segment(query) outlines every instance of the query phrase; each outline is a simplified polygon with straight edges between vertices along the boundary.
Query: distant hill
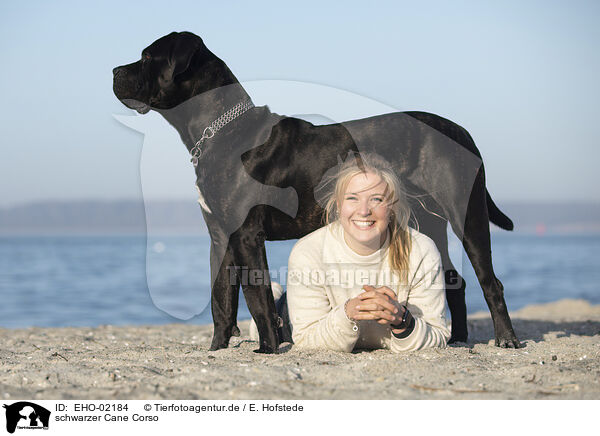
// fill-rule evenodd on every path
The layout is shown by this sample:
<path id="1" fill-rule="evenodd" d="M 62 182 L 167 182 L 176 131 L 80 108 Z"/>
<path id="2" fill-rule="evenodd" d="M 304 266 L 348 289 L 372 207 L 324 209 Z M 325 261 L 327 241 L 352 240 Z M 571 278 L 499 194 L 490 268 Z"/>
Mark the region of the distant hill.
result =
<path id="1" fill-rule="evenodd" d="M 575 233 L 600 232 L 600 203 L 537 203 L 533 202 L 529 203 L 515 203 L 507 202 L 497 204 L 504 213 L 510 217 L 515 225 L 515 231 L 524 232 L 531 232 L 542 233 L 546 232 L 557 233 Z"/>
<path id="2" fill-rule="evenodd" d="M 0 234 L 9 235 L 13 234 L 66 233 L 138 233 L 142 234 L 146 232 L 146 215 L 144 202 L 137 200 L 102 201 L 98 200 L 83 200 L 81 201 L 45 201 L 0 209 Z M 600 232 L 600 204 L 564 203 L 517 203 L 505 202 L 497 205 L 515 222 L 515 230 L 521 232 L 558 232 L 562 233 L 585 232 Z M 171 233 L 206 232 L 199 205 L 193 201 L 173 200 L 175 201 L 152 201 L 146 205 L 152 216 L 151 223 L 154 230 Z"/>
<path id="3" fill-rule="evenodd" d="M 146 217 L 145 206 L 142 201 L 130 200 L 105 201 L 97 200 L 83 200 L 81 201 L 52 201 L 40 202 L 0 209 L 0 234 L 77 233 L 137 233 L 141 234 L 146 233 Z M 153 229 L 170 233 L 207 232 L 199 205 L 193 201 L 152 201 L 147 206 L 151 212 Z"/>

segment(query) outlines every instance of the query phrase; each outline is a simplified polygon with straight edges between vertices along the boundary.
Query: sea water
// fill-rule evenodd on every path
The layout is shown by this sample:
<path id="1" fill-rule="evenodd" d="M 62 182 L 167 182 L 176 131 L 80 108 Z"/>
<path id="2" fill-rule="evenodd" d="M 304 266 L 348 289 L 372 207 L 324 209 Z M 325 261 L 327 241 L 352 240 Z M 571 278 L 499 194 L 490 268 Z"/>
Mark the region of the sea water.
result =
<path id="1" fill-rule="evenodd" d="M 0 238 L 0 327 L 15 328 L 34 326 L 50 327 L 61 326 L 134 325 L 180 322 L 203 324 L 212 322 L 210 311 L 210 276 L 209 259 L 210 241 L 208 236 L 154 236 L 150 242 L 144 235 L 70 236 L 9 236 Z M 510 310 L 516 310 L 526 305 L 553 301 L 564 298 L 581 298 L 596 304 L 600 304 L 600 235 L 536 235 L 494 231 L 492 235 L 493 261 L 496 274 L 504 284 L 506 302 Z M 474 273 L 457 240 L 450 240 L 450 250 L 453 261 L 467 281 L 467 305 L 469 313 L 488 309 Z M 288 256 L 295 241 L 267 242 L 267 255 L 272 278 L 284 282 Z M 250 315 L 240 292 L 239 319 L 249 319 Z"/>

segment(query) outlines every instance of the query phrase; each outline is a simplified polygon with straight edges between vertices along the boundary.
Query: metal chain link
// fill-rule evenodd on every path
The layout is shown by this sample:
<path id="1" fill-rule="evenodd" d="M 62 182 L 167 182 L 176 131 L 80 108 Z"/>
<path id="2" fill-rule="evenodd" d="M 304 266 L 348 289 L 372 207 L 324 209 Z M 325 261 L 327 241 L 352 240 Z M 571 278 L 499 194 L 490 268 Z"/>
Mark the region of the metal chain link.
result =
<path id="1" fill-rule="evenodd" d="M 191 161 L 196 168 L 199 159 L 202 152 L 201 147 L 202 143 L 207 139 L 211 138 L 227 124 L 250 109 L 255 106 L 249 98 L 239 103 L 216 119 L 208 126 L 204 130 L 201 137 L 190 151 L 192 156 Z"/>

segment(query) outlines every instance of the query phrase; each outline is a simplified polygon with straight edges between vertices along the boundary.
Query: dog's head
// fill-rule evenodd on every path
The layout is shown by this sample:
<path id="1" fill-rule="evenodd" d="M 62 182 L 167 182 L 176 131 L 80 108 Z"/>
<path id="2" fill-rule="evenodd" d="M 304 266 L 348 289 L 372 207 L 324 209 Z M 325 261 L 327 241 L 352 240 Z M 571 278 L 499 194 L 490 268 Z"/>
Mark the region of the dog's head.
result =
<path id="1" fill-rule="evenodd" d="M 170 109 L 184 102 L 195 95 L 236 82 L 237 80 L 222 61 L 206 48 L 201 38 L 189 32 L 174 32 L 157 40 L 142 51 L 140 61 L 114 68 L 113 90 L 118 99 L 128 107 L 143 114 L 152 109 Z"/>

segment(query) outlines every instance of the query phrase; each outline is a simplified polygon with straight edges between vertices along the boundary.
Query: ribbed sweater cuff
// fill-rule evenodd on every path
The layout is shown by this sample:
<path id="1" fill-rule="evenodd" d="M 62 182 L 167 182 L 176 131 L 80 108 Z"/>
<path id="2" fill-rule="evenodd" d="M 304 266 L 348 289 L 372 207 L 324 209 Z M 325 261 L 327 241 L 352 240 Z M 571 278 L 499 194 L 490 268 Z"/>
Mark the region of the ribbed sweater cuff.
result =
<path id="1" fill-rule="evenodd" d="M 413 316 L 409 325 L 406 330 L 400 333 L 396 333 L 392 332 L 392 334 L 395 338 L 402 339 L 403 339 L 409 336 L 414 330 L 415 324 L 415 320 L 414 316 Z"/>

